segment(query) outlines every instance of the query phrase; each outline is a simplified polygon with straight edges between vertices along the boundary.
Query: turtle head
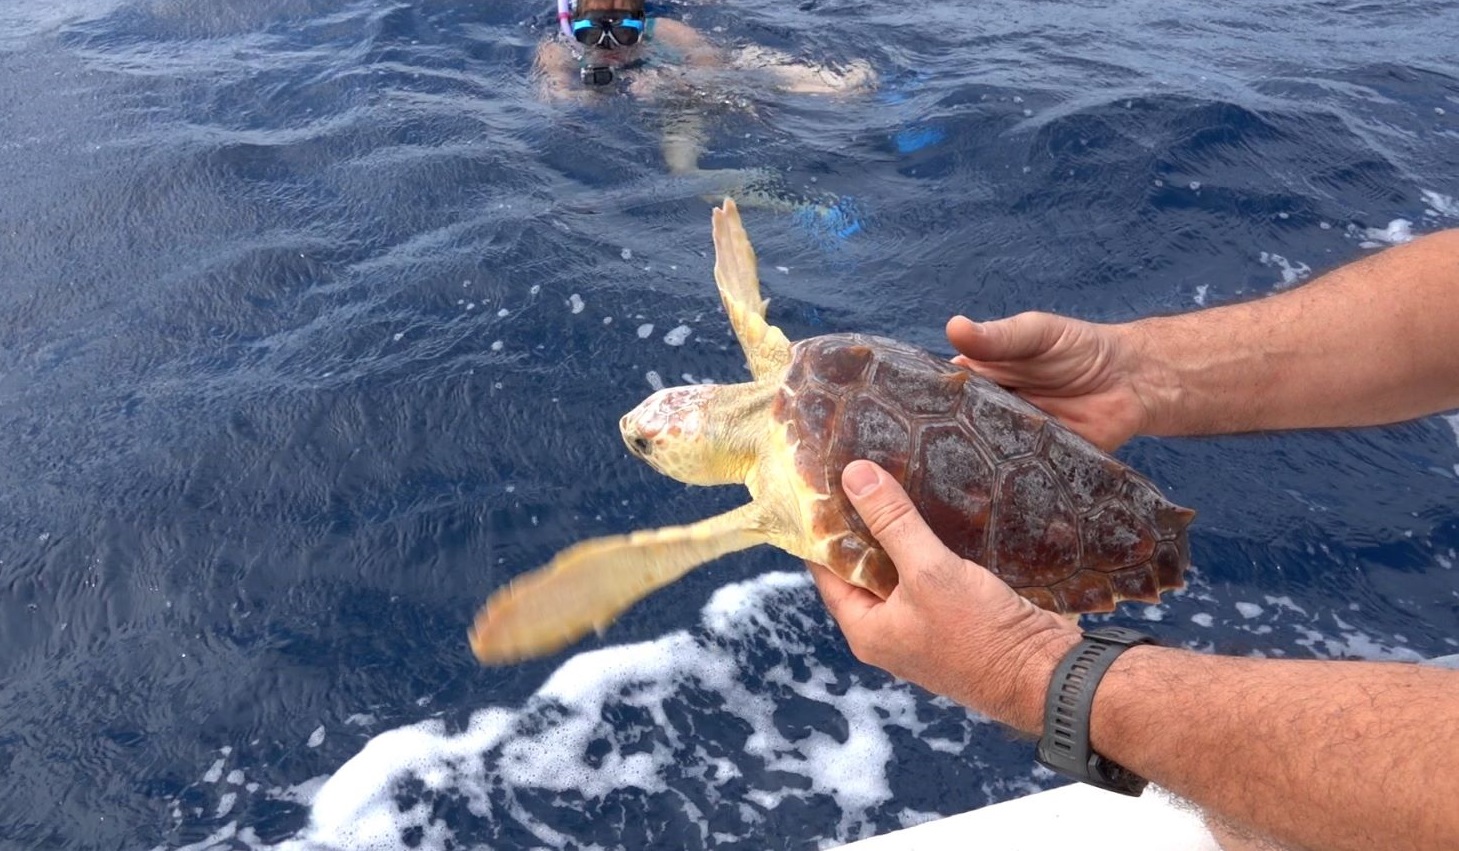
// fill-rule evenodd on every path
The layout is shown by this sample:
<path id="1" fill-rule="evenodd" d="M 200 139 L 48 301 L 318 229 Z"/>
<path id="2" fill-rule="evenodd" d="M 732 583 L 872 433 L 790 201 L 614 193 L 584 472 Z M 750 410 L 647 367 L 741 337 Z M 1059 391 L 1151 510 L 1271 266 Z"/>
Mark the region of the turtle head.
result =
<path id="1" fill-rule="evenodd" d="M 699 485 L 742 483 L 747 466 L 734 449 L 734 441 L 725 439 L 725 430 L 715 419 L 730 412 L 720 410 L 719 397 L 725 388 L 715 385 L 692 385 L 660 389 L 620 419 L 620 431 L 629 451 L 662 473 L 685 483 Z"/>

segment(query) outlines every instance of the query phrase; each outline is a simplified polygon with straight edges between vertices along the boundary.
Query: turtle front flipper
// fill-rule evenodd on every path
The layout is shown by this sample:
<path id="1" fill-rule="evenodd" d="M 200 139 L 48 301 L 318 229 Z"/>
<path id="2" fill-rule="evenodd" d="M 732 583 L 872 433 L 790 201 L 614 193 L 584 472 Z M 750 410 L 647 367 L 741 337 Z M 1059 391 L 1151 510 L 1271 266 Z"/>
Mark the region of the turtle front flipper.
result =
<path id="1" fill-rule="evenodd" d="M 754 502 L 733 510 L 689 525 L 586 540 L 559 553 L 548 565 L 516 579 L 491 597 L 477 615 L 469 636 L 474 655 L 484 664 L 512 663 L 553 653 L 595 631 L 599 632 L 640 599 L 712 559 L 770 541 L 762 525 L 762 512 Z"/>
<path id="2" fill-rule="evenodd" d="M 714 209 L 712 215 L 713 240 L 716 252 L 715 277 L 729 320 L 746 356 L 751 373 L 758 380 L 772 376 L 788 365 L 790 358 L 790 344 L 784 334 L 765 320 L 767 302 L 761 298 L 756 256 L 733 200 L 726 198 L 721 208 Z"/>

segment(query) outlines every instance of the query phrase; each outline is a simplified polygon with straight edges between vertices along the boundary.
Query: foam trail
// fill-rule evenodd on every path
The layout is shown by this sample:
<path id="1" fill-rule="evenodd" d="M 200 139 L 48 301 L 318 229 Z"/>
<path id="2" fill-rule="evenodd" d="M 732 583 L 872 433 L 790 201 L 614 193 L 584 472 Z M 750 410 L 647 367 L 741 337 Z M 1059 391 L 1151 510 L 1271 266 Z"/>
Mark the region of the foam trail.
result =
<path id="1" fill-rule="evenodd" d="M 886 768 L 894 757 L 890 732 L 902 728 L 942 753 L 963 751 L 981 720 L 953 707 L 958 724 L 929 736 L 912 689 L 877 676 L 873 685 L 854 681 L 814 662 L 816 645 L 830 639 L 831 626 L 804 573 L 774 573 L 720 589 L 702 612 L 702 629 L 676 632 L 654 641 L 582 653 L 567 660 L 520 709 L 486 708 L 474 713 L 466 729 L 452 733 L 436 720 L 388 731 L 374 738 L 312 794 L 309 827 L 281 850 L 395 848 L 405 841 L 428 850 L 478 842 L 520 842 L 525 834 L 545 848 L 631 848 L 636 829 L 651 847 L 677 845 L 686 831 L 694 844 L 754 835 L 775 811 L 794 801 L 832 814 L 825 826 L 825 839 L 841 842 L 866 834 L 868 814 L 892 799 Z M 574 824 L 561 813 L 572 810 L 595 814 L 592 825 Z M 746 678 L 746 670 L 761 671 L 755 683 Z"/>

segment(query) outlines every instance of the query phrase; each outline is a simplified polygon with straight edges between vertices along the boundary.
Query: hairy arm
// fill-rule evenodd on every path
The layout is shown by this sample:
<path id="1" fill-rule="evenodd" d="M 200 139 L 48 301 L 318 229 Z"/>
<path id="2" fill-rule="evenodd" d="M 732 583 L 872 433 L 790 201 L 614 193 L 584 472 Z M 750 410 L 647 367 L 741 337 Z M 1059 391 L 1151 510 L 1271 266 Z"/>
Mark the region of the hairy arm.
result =
<path id="1" fill-rule="evenodd" d="M 1301 847 L 1332 849 L 1430 849 L 1459 847 L 1459 673 L 1411 664 L 1257 659 L 1213 656 L 1166 648 L 1139 647 L 1122 654 L 1096 692 L 1091 728 L 1094 749 L 1236 824 Z"/>
<path id="2" fill-rule="evenodd" d="M 1138 371 L 1134 381 L 1148 415 L 1141 432 L 1160 435 L 1216 434 L 1253 430 L 1386 424 L 1459 406 L 1459 233 L 1459 229 L 1432 234 L 1337 269 L 1301 287 L 1255 301 L 1181 315 L 1140 320 L 1117 328 L 1135 353 Z"/>

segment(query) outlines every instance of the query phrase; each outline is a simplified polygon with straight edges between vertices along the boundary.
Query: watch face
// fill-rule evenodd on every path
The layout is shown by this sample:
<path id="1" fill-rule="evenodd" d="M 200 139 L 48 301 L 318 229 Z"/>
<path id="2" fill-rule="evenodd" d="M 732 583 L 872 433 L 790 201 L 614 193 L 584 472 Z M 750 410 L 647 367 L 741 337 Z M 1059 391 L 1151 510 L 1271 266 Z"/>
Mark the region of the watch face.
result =
<path id="1" fill-rule="evenodd" d="M 1085 781 L 1104 789 L 1138 797 L 1148 785 L 1147 780 L 1113 761 L 1092 753 L 1090 761 L 1090 775 L 1097 779 Z"/>

